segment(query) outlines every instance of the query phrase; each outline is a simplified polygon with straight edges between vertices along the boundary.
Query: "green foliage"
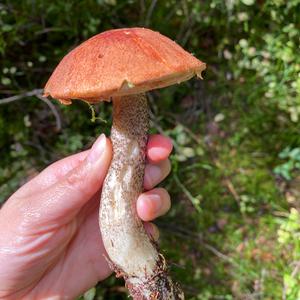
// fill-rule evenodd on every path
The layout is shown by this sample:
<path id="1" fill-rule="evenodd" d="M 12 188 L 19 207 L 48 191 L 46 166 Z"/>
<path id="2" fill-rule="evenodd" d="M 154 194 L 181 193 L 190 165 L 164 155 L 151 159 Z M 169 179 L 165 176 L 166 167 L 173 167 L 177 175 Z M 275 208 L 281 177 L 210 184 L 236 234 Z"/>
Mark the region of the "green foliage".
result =
<path id="1" fill-rule="evenodd" d="M 299 117 L 300 109 L 300 59 L 298 54 L 299 48 L 299 31 L 297 27 L 300 23 L 300 15 L 295 13 L 300 6 L 300 0 L 288 1 L 287 5 L 285 1 L 269 1 L 256 5 L 250 10 L 238 5 L 234 7 L 237 11 L 230 16 L 229 21 L 231 27 L 238 24 L 244 28 L 244 34 L 239 36 L 233 50 L 230 40 L 225 44 L 226 49 L 223 52 L 224 57 L 233 62 L 234 67 L 237 61 L 238 67 L 233 69 L 233 75 L 236 80 L 239 80 L 242 86 L 247 86 L 247 91 L 256 81 L 257 83 L 251 94 L 246 95 L 249 100 L 255 97 L 260 97 L 262 101 L 276 104 L 280 109 L 289 113 L 292 121 L 297 122 Z M 255 1 L 241 1 L 249 5 Z"/>
<path id="2" fill-rule="evenodd" d="M 152 114 L 152 133 L 163 133 L 171 137 L 174 143 L 174 153 L 171 158 L 174 172 L 164 184 L 170 192 L 173 200 L 173 210 L 159 222 L 162 233 L 162 246 L 171 262 L 171 272 L 184 286 L 188 299 L 284 299 L 293 300 L 299 298 L 299 225 L 298 198 L 292 204 L 284 199 L 300 168 L 300 129 L 298 120 L 300 115 L 300 63 L 299 48 L 300 0 L 257 1 L 247 0 L 224 1 L 218 0 L 205 1 L 177 0 L 156 1 L 117 0 L 55 1 L 43 0 L 3 0 L 0 5 L 0 93 L 3 98 L 43 87 L 54 68 L 63 56 L 82 41 L 95 34 L 111 28 L 139 26 L 150 27 L 170 37 L 209 65 L 202 82 L 195 80 L 153 92 L 150 99 Z M 108 134 L 111 122 L 111 106 L 107 103 L 90 107 L 80 101 L 66 107 L 52 102 L 61 122 L 61 131 L 49 106 L 32 95 L 8 104 L 0 104 L 0 202 L 4 201 L 15 190 L 51 162 L 70 154 L 88 148 L 100 131 Z M 127 299 L 121 281 L 111 278 L 82 295 L 81 299 Z"/>
<path id="3" fill-rule="evenodd" d="M 300 214 L 296 209 L 292 208 L 288 216 L 283 220 L 281 220 L 280 228 L 278 230 L 278 241 L 292 256 L 294 260 L 293 264 L 288 266 L 284 269 L 283 276 L 283 282 L 285 289 L 286 295 L 286 299 L 291 300 L 300 298 L 300 275 L 299 271 L 300 263 L 299 265 L 300 259 Z"/>
<path id="4" fill-rule="evenodd" d="M 298 169 L 299 171 L 300 167 L 300 149 L 299 147 L 292 149 L 291 150 L 288 146 L 279 154 L 279 158 L 287 160 L 286 161 L 286 162 L 277 166 L 274 170 L 275 174 L 277 174 L 281 176 L 287 180 L 291 180 L 292 178 L 292 172 Z"/>

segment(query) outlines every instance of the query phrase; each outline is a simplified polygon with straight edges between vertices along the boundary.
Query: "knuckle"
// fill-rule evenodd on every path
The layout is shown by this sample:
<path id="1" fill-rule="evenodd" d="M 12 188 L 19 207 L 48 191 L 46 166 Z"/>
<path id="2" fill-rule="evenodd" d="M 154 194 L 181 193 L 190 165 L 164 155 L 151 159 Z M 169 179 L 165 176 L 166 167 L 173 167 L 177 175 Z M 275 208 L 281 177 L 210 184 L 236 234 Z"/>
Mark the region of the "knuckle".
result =
<path id="1" fill-rule="evenodd" d="M 88 175 L 87 169 L 84 167 L 80 167 L 78 168 L 66 175 L 63 185 L 65 185 L 65 187 L 71 190 L 73 190 L 84 195 L 86 192 L 86 187 L 85 189 L 86 184 L 85 184 L 88 179 L 89 176 Z"/>

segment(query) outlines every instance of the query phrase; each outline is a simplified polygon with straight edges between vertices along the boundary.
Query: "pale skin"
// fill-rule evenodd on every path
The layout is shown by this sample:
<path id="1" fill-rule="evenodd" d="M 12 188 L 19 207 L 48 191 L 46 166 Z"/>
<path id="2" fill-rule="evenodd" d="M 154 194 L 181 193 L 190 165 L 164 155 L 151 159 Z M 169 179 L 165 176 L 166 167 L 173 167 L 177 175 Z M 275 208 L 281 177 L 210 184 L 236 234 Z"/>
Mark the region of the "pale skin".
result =
<path id="1" fill-rule="evenodd" d="M 111 271 L 105 257 L 105 251 L 101 238 L 98 222 L 98 210 L 101 187 L 111 161 L 112 151 L 110 140 L 102 134 L 96 141 L 91 149 L 71 156 L 54 163 L 28 182 L 9 198 L 0 211 L 0 299 L 74 299 L 85 291 L 110 275 Z M 169 139 L 160 135 L 151 135 L 147 147 L 147 163 L 145 171 L 144 186 L 145 192 L 141 194 L 137 200 L 136 206 L 138 215 L 145 223 L 146 230 L 154 239 L 158 240 L 158 230 L 150 221 L 166 213 L 170 207 L 170 197 L 166 190 L 154 187 L 167 176 L 170 171 L 170 164 L 168 157 L 172 150 L 172 143 Z"/>

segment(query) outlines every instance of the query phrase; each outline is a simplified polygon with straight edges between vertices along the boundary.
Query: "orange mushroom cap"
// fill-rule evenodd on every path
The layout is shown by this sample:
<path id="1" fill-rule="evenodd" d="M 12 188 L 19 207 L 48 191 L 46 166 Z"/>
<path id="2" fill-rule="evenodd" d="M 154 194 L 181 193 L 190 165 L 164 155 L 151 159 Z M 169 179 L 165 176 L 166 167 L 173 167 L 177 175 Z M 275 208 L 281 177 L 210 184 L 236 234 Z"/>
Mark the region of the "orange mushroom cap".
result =
<path id="1" fill-rule="evenodd" d="M 72 99 L 81 99 L 93 103 L 110 99 L 110 97 L 142 93 L 150 90 L 164 87 L 187 80 L 194 76 L 201 77 L 201 72 L 206 68 L 205 64 L 184 50 L 173 41 L 157 32 L 144 28 L 126 28 L 106 31 L 91 38 L 80 45 L 65 56 L 58 65 L 45 86 L 44 95 L 58 99 L 65 104 L 70 104 Z"/>

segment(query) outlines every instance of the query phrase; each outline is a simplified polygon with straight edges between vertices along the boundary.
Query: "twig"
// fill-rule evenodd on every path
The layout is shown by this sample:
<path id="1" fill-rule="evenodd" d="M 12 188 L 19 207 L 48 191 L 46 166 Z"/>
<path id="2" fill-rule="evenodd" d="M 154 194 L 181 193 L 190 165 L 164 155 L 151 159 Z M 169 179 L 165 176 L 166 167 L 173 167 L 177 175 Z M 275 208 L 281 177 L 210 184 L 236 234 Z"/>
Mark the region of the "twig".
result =
<path id="1" fill-rule="evenodd" d="M 221 259 L 235 266 L 240 266 L 231 257 L 224 254 L 211 245 L 205 242 L 202 237 L 198 234 L 190 231 L 181 227 L 178 227 L 175 225 L 158 222 L 156 223 L 162 228 L 166 230 L 170 231 L 174 234 L 180 236 L 184 238 L 189 238 L 194 239 L 198 242 L 205 248 Z"/>
<path id="2" fill-rule="evenodd" d="M 203 246 L 208 250 L 210 251 L 215 255 L 223 260 L 228 262 L 234 265 L 236 264 L 234 260 L 230 257 L 222 253 L 214 247 L 206 243 L 202 242 Z"/>
<path id="3" fill-rule="evenodd" d="M 174 176 L 175 181 L 180 188 L 186 196 L 191 202 L 198 213 L 201 213 L 202 211 L 202 210 L 199 204 L 199 200 L 193 196 L 187 188 L 182 184 L 177 175 L 176 173 Z"/>
<path id="4" fill-rule="evenodd" d="M 184 46 L 187 42 L 192 32 L 193 26 L 195 22 L 195 18 L 193 18 L 193 13 L 189 14 L 189 11 L 187 2 L 184 0 L 181 1 L 183 11 L 185 15 L 185 21 L 184 21 L 179 29 L 178 33 L 176 37 L 176 40 L 179 41 L 180 45 Z"/>
<path id="5" fill-rule="evenodd" d="M 231 265 L 245 273 L 245 272 L 241 267 L 239 263 L 235 261 L 235 259 L 221 252 L 217 249 L 211 245 L 204 241 L 203 237 L 198 233 L 196 233 L 184 228 L 173 224 L 157 221 L 157 224 L 162 228 L 170 232 L 175 235 L 179 236 L 185 239 L 191 239 L 196 241 L 205 248 L 222 260 L 227 262 L 231 264 Z M 254 276 L 255 275 L 252 271 L 248 271 L 248 275 Z"/>
<path id="6" fill-rule="evenodd" d="M 40 95 L 43 91 L 43 89 L 34 89 L 34 90 L 17 95 L 1 99 L 0 100 L 0 105 L 2 104 L 6 104 L 12 102 L 20 100 L 27 97 L 35 96 Z"/>
<path id="7" fill-rule="evenodd" d="M 140 0 L 140 17 L 139 24 L 143 25 L 144 23 L 143 21 L 145 13 L 146 8 L 145 7 L 145 0 Z"/>
<path id="8" fill-rule="evenodd" d="M 56 122 L 56 127 L 57 131 L 60 131 L 62 127 L 61 122 L 61 120 L 58 112 L 53 103 L 46 98 L 42 97 L 42 95 L 43 89 L 34 89 L 34 90 L 22 93 L 18 95 L 15 95 L 10 97 L 4 98 L 0 100 L 0 105 L 2 104 L 6 104 L 23 99 L 24 98 L 30 97 L 34 96 L 46 103 L 52 112 L 55 118 Z"/>
<path id="9" fill-rule="evenodd" d="M 300 269 L 300 261 L 299 261 L 295 263 L 296 265 L 291 275 L 293 278 L 299 273 Z"/>
<path id="10" fill-rule="evenodd" d="M 239 204 L 240 200 L 240 197 L 234 187 L 231 181 L 227 178 L 225 180 L 225 184 L 232 195 L 238 204 Z"/>
<path id="11" fill-rule="evenodd" d="M 283 283 L 282 296 L 282 300 L 286 300 L 287 291 L 287 287 L 285 283 Z"/>
<path id="12" fill-rule="evenodd" d="M 180 2 L 178 1 L 173 1 L 175 2 L 172 6 L 172 10 L 171 7 L 169 11 L 166 15 L 164 19 L 165 20 L 165 24 L 169 24 L 171 19 L 173 18 L 177 10 L 179 5 L 180 5 Z"/>
<path id="13" fill-rule="evenodd" d="M 146 27 L 149 26 L 152 14 L 156 5 L 157 1 L 158 0 L 152 0 L 151 4 L 148 10 L 145 20 L 145 25 Z"/>
<path id="14" fill-rule="evenodd" d="M 180 43 L 183 46 L 185 46 L 189 39 L 193 31 L 193 27 L 195 23 L 195 19 L 194 14 L 193 12 L 189 13 L 189 10 L 188 5 L 186 0 L 183 0 L 182 3 L 183 10 L 186 16 L 186 22 L 184 30 L 181 34 Z M 185 34 L 184 32 L 185 30 Z"/>
<path id="15" fill-rule="evenodd" d="M 281 217 L 288 218 L 289 214 L 290 213 L 286 212 L 274 211 L 272 214 L 277 217 Z"/>
<path id="16" fill-rule="evenodd" d="M 225 175 L 224 177 L 224 181 L 223 181 L 228 190 L 231 194 L 238 205 L 240 206 L 240 199 L 241 199 L 232 182 L 229 177 Z M 219 168 L 225 169 L 225 168 L 221 163 L 215 156 L 213 152 L 212 153 L 212 159 L 216 167 Z"/>
<path id="17" fill-rule="evenodd" d="M 50 28 L 44 28 L 43 30 L 37 31 L 33 34 L 37 35 L 48 34 L 46 33 L 53 32 L 62 31 L 65 29 L 56 27 L 52 27 Z"/>
<path id="18" fill-rule="evenodd" d="M 56 108 L 53 103 L 46 98 L 41 96 L 40 94 L 34 96 L 38 97 L 37 98 L 41 100 L 48 105 L 52 112 L 55 117 L 56 123 L 56 130 L 59 131 L 60 131 L 62 127 L 61 122 L 61 120 L 58 112 Z"/>

